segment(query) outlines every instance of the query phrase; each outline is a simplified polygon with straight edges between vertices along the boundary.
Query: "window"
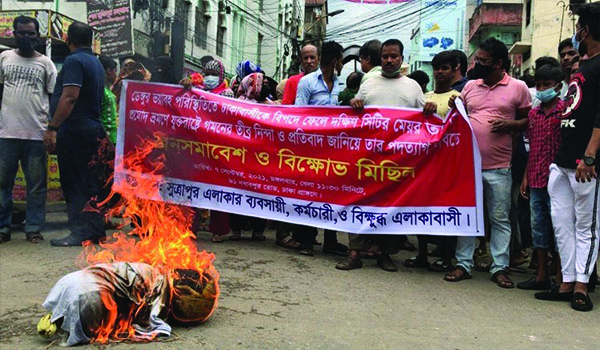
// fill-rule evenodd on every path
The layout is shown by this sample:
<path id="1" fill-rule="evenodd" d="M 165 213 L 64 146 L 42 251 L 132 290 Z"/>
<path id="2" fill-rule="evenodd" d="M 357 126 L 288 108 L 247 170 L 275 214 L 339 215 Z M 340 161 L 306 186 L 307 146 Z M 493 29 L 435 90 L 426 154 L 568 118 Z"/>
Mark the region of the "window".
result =
<path id="1" fill-rule="evenodd" d="M 261 65 L 262 48 L 264 36 L 263 35 L 259 33 L 258 35 L 257 50 L 257 64 L 260 65 Z"/>
<path id="2" fill-rule="evenodd" d="M 223 49 L 227 25 L 226 9 L 224 1 L 218 1 L 218 12 L 217 35 L 217 41 L 216 52 L 218 56 L 223 57 L 224 50 Z"/>
<path id="3" fill-rule="evenodd" d="M 529 26 L 531 22 L 532 16 L 532 0 L 526 0 L 526 26 Z"/>
<path id="4" fill-rule="evenodd" d="M 175 4 L 175 17 L 176 17 L 183 22 L 184 33 L 184 38 L 187 38 L 186 39 L 190 36 L 190 32 L 188 24 L 189 14 L 189 3 L 183 0 L 177 0 Z"/>
<path id="5" fill-rule="evenodd" d="M 203 2 L 199 2 L 199 6 L 196 8 L 195 15 L 195 44 L 206 50 L 207 46 L 207 39 L 208 23 L 210 19 L 210 15 L 209 17 Z"/>

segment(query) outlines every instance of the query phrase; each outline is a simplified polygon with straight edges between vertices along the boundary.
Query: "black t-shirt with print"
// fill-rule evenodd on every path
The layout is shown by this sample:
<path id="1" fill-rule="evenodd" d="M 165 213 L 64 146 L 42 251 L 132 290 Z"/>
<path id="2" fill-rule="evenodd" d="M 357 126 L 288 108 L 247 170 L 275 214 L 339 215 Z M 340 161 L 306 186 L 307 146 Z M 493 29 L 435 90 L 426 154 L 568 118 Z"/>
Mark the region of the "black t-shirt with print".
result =
<path id="1" fill-rule="evenodd" d="M 572 76 L 567 95 L 564 100 L 566 104 L 561 123 L 561 132 L 562 142 L 554 162 L 560 167 L 574 169 L 577 167 L 577 160 L 582 159 L 591 137 L 594 128 L 600 128 L 600 54 L 583 62 L 578 73 Z"/>

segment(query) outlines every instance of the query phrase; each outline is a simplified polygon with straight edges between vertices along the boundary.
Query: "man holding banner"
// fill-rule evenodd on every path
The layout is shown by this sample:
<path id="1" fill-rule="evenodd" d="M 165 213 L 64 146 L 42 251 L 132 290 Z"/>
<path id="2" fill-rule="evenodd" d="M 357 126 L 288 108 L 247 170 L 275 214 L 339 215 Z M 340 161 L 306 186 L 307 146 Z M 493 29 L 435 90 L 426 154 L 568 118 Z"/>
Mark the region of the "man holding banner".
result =
<path id="1" fill-rule="evenodd" d="M 353 107 L 360 110 L 366 105 L 423 108 L 425 101 L 421 88 L 414 80 L 401 75 L 400 70 L 403 59 L 403 45 L 401 41 L 394 39 L 390 39 L 383 43 L 380 50 L 382 70 L 381 75 L 374 76 L 362 84 L 355 98 L 350 102 Z M 350 270 L 362 267 L 362 262 L 359 256 L 359 252 L 369 248 L 366 240 L 370 239 L 380 250 L 380 254 L 376 264 L 384 270 L 392 272 L 397 271 L 397 267 L 389 255 L 398 253 L 401 245 L 403 236 L 397 235 L 360 235 L 350 234 L 350 255 L 335 266 L 339 270 Z"/>
<path id="2" fill-rule="evenodd" d="M 322 54 L 319 69 L 303 77 L 299 82 L 296 96 L 295 105 L 338 105 L 339 85 L 337 77 L 340 75 L 343 67 L 343 46 L 333 41 L 325 42 L 321 50 Z M 301 225 L 294 225 L 293 230 L 298 241 L 301 245 L 299 252 L 304 255 L 313 255 L 313 244 L 318 233 L 317 229 L 312 227 Z M 347 254 L 348 247 L 338 242 L 336 232 L 332 230 L 325 230 L 324 235 L 323 252 L 343 255 Z"/>

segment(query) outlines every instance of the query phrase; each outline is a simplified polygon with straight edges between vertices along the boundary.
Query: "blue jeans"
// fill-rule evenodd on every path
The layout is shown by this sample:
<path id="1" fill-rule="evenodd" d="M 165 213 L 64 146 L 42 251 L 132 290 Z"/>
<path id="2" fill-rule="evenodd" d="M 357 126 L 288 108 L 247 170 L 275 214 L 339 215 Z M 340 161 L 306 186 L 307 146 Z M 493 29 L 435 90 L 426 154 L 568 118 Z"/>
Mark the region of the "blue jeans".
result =
<path id="1" fill-rule="evenodd" d="M 0 232 L 6 235 L 10 233 L 12 206 L 12 194 L 19 161 L 20 161 L 26 180 L 26 224 L 24 229 L 26 233 L 40 232 L 45 223 L 47 183 L 47 155 L 42 141 L 0 138 Z"/>
<path id="2" fill-rule="evenodd" d="M 531 220 L 533 244 L 534 248 L 547 249 L 550 247 L 550 242 L 553 235 L 552 223 L 550 213 L 550 197 L 547 188 L 530 188 L 530 198 Z"/>
<path id="3" fill-rule="evenodd" d="M 96 205 L 98 197 L 104 184 L 99 180 L 104 176 L 91 168 L 92 160 L 98 153 L 101 139 L 106 137 L 102 124 L 93 120 L 78 120 L 76 121 L 67 121 L 58 131 L 56 149 L 58 158 L 61 184 L 67 208 L 68 219 L 71 235 L 80 240 L 93 240 L 105 236 L 104 221 L 104 216 L 99 210 Z"/>
<path id="4" fill-rule="evenodd" d="M 510 254 L 511 227 L 509 217 L 511 205 L 511 189 L 512 181 L 510 168 L 482 170 L 484 196 L 488 210 L 491 229 L 491 233 L 490 248 L 493 260 L 490 270 L 491 275 L 497 272 L 505 269 L 509 266 Z M 477 237 L 458 237 L 457 242 L 456 253 L 457 265 L 462 266 L 469 274 L 474 264 L 473 257 L 477 241 Z"/>

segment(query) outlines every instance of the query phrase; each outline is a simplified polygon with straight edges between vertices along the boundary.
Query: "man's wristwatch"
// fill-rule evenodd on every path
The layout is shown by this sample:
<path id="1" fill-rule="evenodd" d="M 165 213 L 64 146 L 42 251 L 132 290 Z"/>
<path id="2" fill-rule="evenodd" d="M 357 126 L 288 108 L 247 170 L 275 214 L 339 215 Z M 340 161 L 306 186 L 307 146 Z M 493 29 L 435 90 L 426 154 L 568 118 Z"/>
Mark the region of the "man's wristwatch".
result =
<path id="1" fill-rule="evenodd" d="M 48 125 L 47 129 L 48 131 L 52 131 L 54 132 L 58 131 L 58 128 L 51 125 Z"/>
<path id="2" fill-rule="evenodd" d="M 586 166 L 594 166 L 595 164 L 595 157 L 586 155 L 584 155 L 583 160 L 583 161 Z"/>

